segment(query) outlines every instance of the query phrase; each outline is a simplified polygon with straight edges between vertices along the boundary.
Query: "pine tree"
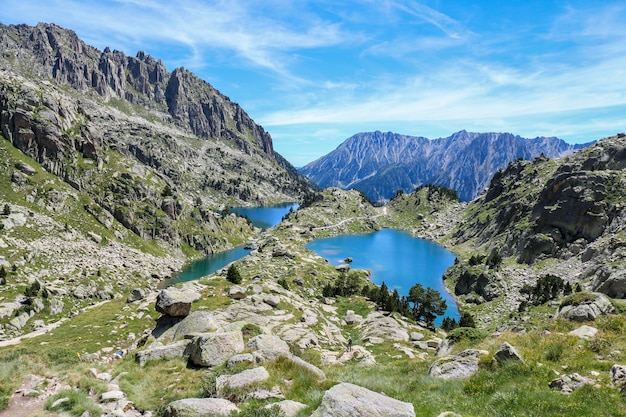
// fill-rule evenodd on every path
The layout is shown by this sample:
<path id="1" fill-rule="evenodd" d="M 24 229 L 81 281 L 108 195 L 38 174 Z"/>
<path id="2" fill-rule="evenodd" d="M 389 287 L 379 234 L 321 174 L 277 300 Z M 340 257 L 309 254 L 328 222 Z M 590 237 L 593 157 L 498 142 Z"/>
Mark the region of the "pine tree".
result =
<path id="1" fill-rule="evenodd" d="M 228 281 L 234 284 L 239 284 L 242 282 L 242 278 L 238 270 L 234 264 L 229 267 L 229 268 L 227 272 L 227 277 L 226 277 Z"/>

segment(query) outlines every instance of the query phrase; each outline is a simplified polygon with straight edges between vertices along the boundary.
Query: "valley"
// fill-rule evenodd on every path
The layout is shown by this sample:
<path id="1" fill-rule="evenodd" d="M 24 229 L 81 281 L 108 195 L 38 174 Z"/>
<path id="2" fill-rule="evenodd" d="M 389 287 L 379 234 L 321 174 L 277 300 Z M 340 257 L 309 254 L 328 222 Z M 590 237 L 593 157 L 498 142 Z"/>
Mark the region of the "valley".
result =
<path id="1" fill-rule="evenodd" d="M 441 185 L 422 185 L 408 192 L 394 190 L 385 205 L 374 205 L 363 191 L 317 187 L 274 151 L 271 137 L 235 103 L 185 69 L 167 70 L 158 60 L 140 52 L 135 57 L 87 46 L 72 32 L 51 24 L 0 26 L 0 131 L 0 416 L 152 417 L 239 416 L 507 416 L 626 416 L 626 234 L 625 196 L 626 135 L 618 134 L 552 158 L 539 154 L 484 173 L 486 190 L 470 200 Z M 457 258 L 441 277 L 459 310 L 458 320 L 436 328 L 428 317 L 437 296 L 415 289 L 411 303 L 371 283 L 371 272 L 346 263 L 338 266 L 305 247 L 317 239 L 378 232 L 391 228 L 442 245 Z M 187 263 L 243 245 L 251 247 L 249 253 L 201 277 L 163 288 Z M 287 201 L 299 203 L 273 227 L 261 228 L 229 208 L 268 205 Z"/>

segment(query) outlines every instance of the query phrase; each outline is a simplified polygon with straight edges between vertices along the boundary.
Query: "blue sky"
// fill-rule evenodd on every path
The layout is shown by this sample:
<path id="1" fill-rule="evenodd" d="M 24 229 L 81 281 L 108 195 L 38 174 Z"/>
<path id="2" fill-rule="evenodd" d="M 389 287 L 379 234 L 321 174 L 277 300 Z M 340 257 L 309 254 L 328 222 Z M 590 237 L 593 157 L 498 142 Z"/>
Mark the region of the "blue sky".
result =
<path id="1" fill-rule="evenodd" d="M 378 130 L 432 138 L 444 137 L 460 130 L 509 132 L 526 137 L 557 136 L 571 143 L 586 142 L 626 130 L 626 1 L 533 1 L 412 1 L 270 0 L 178 1 L 156 0 L 2 0 L 0 19 L 3 24 L 53 22 L 75 31 L 84 41 L 102 50 L 106 46 L 134 56 L 140 49 L 164 61 L 170 71 L 179 66 L 190 69 L 240 105 L 273 136 L 275 149 L 298 167 L 330 152 L 353 133 Z"/>

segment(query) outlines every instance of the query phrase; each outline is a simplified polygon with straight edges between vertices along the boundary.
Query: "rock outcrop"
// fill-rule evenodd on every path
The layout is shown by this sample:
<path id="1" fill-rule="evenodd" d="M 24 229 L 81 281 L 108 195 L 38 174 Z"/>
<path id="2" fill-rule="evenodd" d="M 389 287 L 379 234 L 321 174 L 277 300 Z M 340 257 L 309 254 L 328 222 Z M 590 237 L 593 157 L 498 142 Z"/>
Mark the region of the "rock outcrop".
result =
<path id="1" fill-rule="evenodd" d="M 412 404 L 400 401 L 353 384 L 345 383 L 340 383 L 329 390 L 324 394 L 321 405 L 315 411 L 311 417 L 343 417 L 366 416 L 395 417 L 415 417 L 415 412 Z"/>

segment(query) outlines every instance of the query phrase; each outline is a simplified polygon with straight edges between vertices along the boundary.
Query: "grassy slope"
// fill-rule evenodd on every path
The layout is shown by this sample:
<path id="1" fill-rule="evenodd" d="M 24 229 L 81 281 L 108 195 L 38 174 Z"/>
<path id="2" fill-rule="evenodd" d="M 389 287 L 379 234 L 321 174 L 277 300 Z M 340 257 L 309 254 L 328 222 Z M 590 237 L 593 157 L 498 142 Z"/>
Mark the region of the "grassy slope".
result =
<path id="1" fill-rule="evenodd" d="M 352 382 L 401 400 L 413 402 L 417 416 L 433 416 L 445 411 L 453 411 L 464 416 L 626 416 L 626 403 L 624 395 L 610 385 L 608 370 L 614 363 L 623 363 L 626 350 L 626 319 L 619 304 L 620 313 L 604 317 L 591 324 L 599 328 L 600 332 L 594 341 L 583 341 L 565 334 L 580 324 L 549 318 L 554 309 L 543 306 L 533 308 L 524 319 L 531 330 L 524 334 L 508 333 L 491 336 L 478 343 L 460 342 L 454 351 L 470 347 L 488 350 L 491 356 L 505 340 L 516 347 L 526 362 L 499 367 L 485 359 L 478 374 L 466 380 L 446 382 L 426 376 L 432 357 L 424 362 L 396 356 L 397 352 L 389 342 L 372 348 L 378 362 L 373 368 L 360 366 L 354 361 L 341 366 L 323 367 L 330 380 L 324 383 L 311 382 L 310 376 L 282 361 L 268 366 L 272 378 L 271 383 L 281 385 L 288 398 L 310 404 L 309 412 L 318 405 L 325 389 L 339 381 Z M 151 320 L 129 320 L 133 306 L 118 302 L 108 303 L 108 307 L 89 311 L 65 324 L 50 334 L 26 341 L 19 346 L 0 349 L 0 387 L 4 388 L 3 399 L 19 384 L 21 376 L 29 372 L 64 375 L 73 380 L 85 380 L 82 386 L 90 386 L 87 364 L 68 360 L 72 353 L 89 352 L 104 346 L 124 347 L 128 332 L 140 333 L 154 324 Z M 130 357 L 116 364 L 112 373 L 129 372 L 122 380 L 122 385 L 139 409 L 158 409 L 174 399 L 203 395 L 210 389 L 212 379 L 219 373 L 234 371 L 218 368 L 210 372 L 188 368 L 184 360 L 171 360 L 150 364 L 140 369 Z M 252 265 L 240 260 L 244 284 L 250 284 L 253 276 L 261 272 L 292 278 L 299 274 L 307 278 L 306 287 L 312 286 L 318 278 L 306 273 L 316 269 L 322 278 L 333 271 L 302 251 L 293 259 L 275 259 L 273 265 Z M 587 377 L 593 371 L 600 373 L 596 378 L 598 387 L 588 386 L 566 396 L 551 390 L 547 384 L 559 374 L 577 373 Z M 194 307 L 211 309 L 231 301 L 224 296 L 212 297 L 206 294 Z M 348 210 L 333 221 L 359 216 L 358 203 L 336 201 L 328 204 L 342 204 Z M 339 299 L 339 309 L 368 309 L 360 296 L 353 299 Z M 280 227 L 275 232 L 287 246 L 290 238 L 295 247 L 306 238 L 289 236 L 285 227 Z M 216 277 L 203 282 L 212 285 L 217 292 L 228 285 L 223 278 Z M 309 361 L 322 366 L 314 350 L 300 352 Z M 60 344 L 70 350 L 66 355 L 54 354 L 54 348 Z M 314 214 L 303 212 L 298 214 L 311 222 Z M 85 331 L 84 326 L 89 326 L 107 331 Z M 254 402 L 249 408 L 257 407 L 263 402 Z"/>

